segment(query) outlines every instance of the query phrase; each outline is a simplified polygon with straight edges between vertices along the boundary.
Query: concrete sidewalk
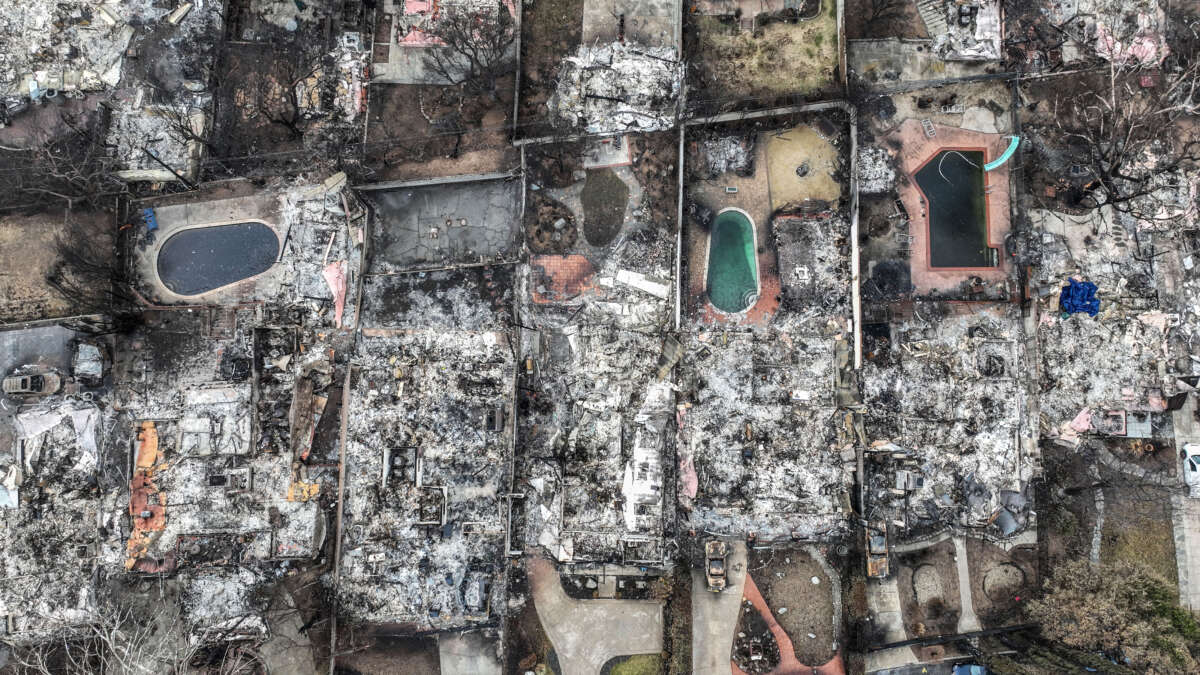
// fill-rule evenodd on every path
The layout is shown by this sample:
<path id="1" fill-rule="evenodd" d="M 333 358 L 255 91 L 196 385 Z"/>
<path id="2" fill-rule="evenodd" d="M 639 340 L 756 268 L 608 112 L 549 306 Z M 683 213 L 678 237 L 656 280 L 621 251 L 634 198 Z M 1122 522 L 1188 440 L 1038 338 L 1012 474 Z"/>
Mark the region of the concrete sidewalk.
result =
<path id="1" fill-rule="evenodd" d="M 614 657 L 648 653 L 660 653 L 663 648 L 663 607 L 661 602 L 649 600 L 578 600 L 568 597 L 562 587 L 557 570 L 549 561 L 541 558 L 530 558 L 527 567 L 534 603 L 540 621 L 554 647 L 563 675 L 598 675 L 603 665 Z"/>

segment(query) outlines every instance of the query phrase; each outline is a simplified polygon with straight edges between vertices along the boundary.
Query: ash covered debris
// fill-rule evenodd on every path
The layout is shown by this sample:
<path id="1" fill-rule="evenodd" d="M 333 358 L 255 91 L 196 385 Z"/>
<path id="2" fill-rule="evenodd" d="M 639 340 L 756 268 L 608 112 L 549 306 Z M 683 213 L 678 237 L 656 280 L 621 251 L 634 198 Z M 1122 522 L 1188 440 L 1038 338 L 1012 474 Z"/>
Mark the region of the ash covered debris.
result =
<path id="1" fill-rule="evenodd" d="M 270 434 L 269 413 L 260 421 L 253 401 L 258 387 L 263 402 L 274 396 L 291 396 L 292 391 L 273 391 L 262 383 L 276 378 L 269 371 L 279 367 L 280 359 L 263 353 L 253 339 L 255 310 L 233 311 L 228 336 L 211 338 L 211 323 L 191 313 L 162 318 L 165 323 L 135 336 L 122 350 L 126 356 L 118 364 L 120 381 L 113 398 L 121 413 L 117 438 L 134 450 L 129 507 L 133 530 L 128 534 L 126 568 L 142 572 L 169 572 L 181 568 L 262 563 L 294 558 L 313 558 L 320 552 L 325 534 L 324 513 L 316 500 L 298 498 L 294 486 L 303 461 L 283 439 Z M 329 356 L 310 343 L 308 364 L 298 359 L 288 367 L 298 374 L 324 367 L 313 363 Z M 263 429 L 257 439 L 252 430 Z"/>
<path id="2" fill-rule="evenodd" d="M 859 190 L 860 194 L 882 194 L 890 192 L 894 188 L 897 177 L 893 162 L 887 150 L 882 147 L 871 145 L 863 145 L 859 147 L 857 167 Z"/>
<path id="3" fill-rule="evenodd" d="M 1161 4 L 1150 0 L 1073 0 L 1066 2 L 1047 2 L 1042 8 L 1043 15 L 1067 38 L 1062 48 L 1063 61 L 1068 64 L 1088 59 L 1093 55 L 1118 64 L 1156 65 L 1166 57 L 1169 50 L 1165 38 L 1166 14 Z"/>
<path id="4" fill-rule="evenodd" d="M 868 520 L 887 522 L 901 539 L 917 538 L 948 528 L 983 528 L 996 522 L 1009 494 L 1023 495 L 1035 469 L 1035 458 L 1028 456 L 1021 441 L 1027 430 L 1024 337 L 1019 312 L 1011 305 L 974 305 L 967 309 L 944 303 L 918 301 L 888 323 L 886 335 L 863 368 L 864 427 L 869 443 L 867 480 Z M 1032 524 L 1023 508 L 1008 514 L 1022 526 Z M 995 533 L 1008 536 L 1014 533 L 1005 517 Z"/>
<path id="5" fill-rule="evenodd" d="M 1083 435 L 1103 430 L 1107 418 L 1137 413 L 1161 415 L 1167 411 L 1169 398 L 1189 390 L 1175 377 L 1193 372 L 1189 364 L 1179 368 L 1180 358 L 1188 361 L 1193 322 L 1187 301 L 1170 294 L 1164 300 L 1162 278 L 1176 266 L 1186 267 L 1172 249 L 1188 250 L 1187 237 L 1169 231 L 1155 232 L 1155 222 L 1139 222 L 1109 208 L 1100 208 L 1079 216 L 1032 209 L 1029 216 L 1042 236 L 1041 261 L 1035 280 L 1041 317 L 1037 327 L 1041 362 L 1040 408 L 1044 419 L 1043 435 L 1074 446 Z M 1100 312 L 1095 318 L 1074 315 L 1064 316 L 1058 311 L 1058 296 L 1068 277 L 1094 282 L 1099 288 Z M 1186 294 L 1189 288 L 1187 269 L 1182 269 L 1184 282 L 1178 288 Z M 1183 315 L 1169 310 L 1175 306 L 1185 310 Z"/>
<path id="6" fill-rule="evenodd" d="M 358 374 L 348 398 L 351 413 L 346 452 L 347 490 L 338 594 L 340 607 L 353 619 L 375 623 L 400 623 L 417 630 L 458 628 L 489 622 L 493 608 L 502 606 L 508 488 L 511 479 L 512 391 L 516 364 L 508 337 L 501 332 L 367 329 L 357 351 Z"/>
<path id="7" fill-rule="evenodd" d="M 678 343 L 669 335 L 673 310 L 671 234 L 641 221 L 645 209 L 632 208 L 617 225 L 612 237 L 601 245 L 579 242 L 571 248 L 582 253 L 537 256 L 517 280 L 521 292 L 518 397 L 522 454 L 518 458 L 519 491 L 525 494 L 520 532 L 514 525 L 513 548 L 541 552 L 569 566 L 596 563 L 634 564 L 661 571 L 668 558 L 666 532 L 674 524 L 670 496 L 672 468 L 666 460 L 673 442 L 674 392 L 667 377 L 677 356 Z"/>
<path id="8" fill-rule="evenodd" d="M 3 579 L 0 583 L 0 616 L 5 617 L 12 639 L 22 642 L 47 638 L 59 631 L 75 629 L 97 619 L 95 578 L 97 571 L 119 559 L 121 545 L 118 532 L 119 508 L 115 494 L 105 494 L 97 479 L 100 457 L 98 442 L 109 417 L 92 403 L 65 401 L 56 397 L 21 412 L 12 419 L 15 441 L 11 447 L 0 448 L 0 508 Z"/>
<path id="9" fill-rule="evenodd" d="M 686 525 L 697 531 L 745 536 L 751 533 L 762 540 L 808 539 L 835 535 L 844 530 L 843 498 L 851 483 L 852 447 L 837 431 L 842 422 L 834 396 L 834 370 L 843 359 L 834 358 L 839 343 L 835 335 L 796 335 L 781 328 L 749 333 L 702 330 L 688 336 L 681 364 L 680 387 L 686 393 L 680 409 L 681 504 L 687 512 Z"/>
<path id="10" fill-rule="evenodd" d="M 963 3 L 944 1 L 931 3 L 929 9 L 922 7 L 921 13 L 934 43 L 934 50 L 947 60 L 972 61 L 983 61 L 998 60 L 1001 56 L 1001 46 L 1003 34 L 1001 0 L 975 0 Z"/>
<path id="11" fill-rule="evenodd" d="M 564 125 L 583 129 L 590 133 L 606 133 L 618 131 L 652 131 L 671 128 L 675 123 L 684 67 L 674 49 L 669 47 L 648 47 L 622 41 L 602 45 L 581 47 L 575 55 L 565 59 L 561 67 L 555 92 L 547 104 L 552 114 Z"/>
<path id="12" fill-rule="evenodd" d="M 12 98 L 29 97 L 36 99 L 51 94 L 97 91 L 119 84 L 125 50 L 136 31 L 123 16 L 128 10 L 116 3 L 92 5 L 40 1 L 23 4 L 23 11 L 0 16 L 0 39 L 7 47 L 0 55 L 0 94 Z"/>

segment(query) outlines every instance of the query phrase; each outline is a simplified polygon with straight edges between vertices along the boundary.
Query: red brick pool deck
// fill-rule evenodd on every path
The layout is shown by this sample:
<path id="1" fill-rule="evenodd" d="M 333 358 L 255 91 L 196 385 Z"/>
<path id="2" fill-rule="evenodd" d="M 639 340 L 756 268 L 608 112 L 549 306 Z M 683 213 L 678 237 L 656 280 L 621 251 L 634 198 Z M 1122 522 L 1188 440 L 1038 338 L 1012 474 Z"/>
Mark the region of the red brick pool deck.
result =
<path id="1" fill-rule="evenodd" d="M 793 643 L 776 619 L 757 587 L 751 575 L 746 572 L 742 598 L 750 601 L 759 612 L 776 640 L 780 653 L 780 664 L 769 675 L 845 675 L 845 668 L 840 652 L 824 665 L 814 667 L 802 664 L 796 659 Z M 731 672 L 736 675 L 747 675 L 736 664 L 731 661 Z"/>
<path id="2" fill-rule="evenodd" d="M 988 245 L 999 250 L 998 266 L 989 268 L 935 268 L 930 266 L 928 217 L 923 198 L 912 174 L 943 149 L 983 149 L 986 163 L 1002 155 L 1009 142 L 1006 135 L 986 133 L 934 124 L 935 136 L 927 137 L 919 119 L 908 119 L 888 134 L 887 138 L 897 143 L 900 149 L 896 156 L 898 170 L 903 177 L 896 186 L 910 219 L 909 234 L 912 238 L 910 260 L 912 280 L 917 295 L 926 295 L 936 290 L 957 288 L 966 278 L 976 276 L 991 284 L 1000 284 L 1009 277 L 1011 264 L 1004 251 L 1004 240 L 1010 231 L 1009 164 L 986 173 L 985 189 L 988 220 Z"/>

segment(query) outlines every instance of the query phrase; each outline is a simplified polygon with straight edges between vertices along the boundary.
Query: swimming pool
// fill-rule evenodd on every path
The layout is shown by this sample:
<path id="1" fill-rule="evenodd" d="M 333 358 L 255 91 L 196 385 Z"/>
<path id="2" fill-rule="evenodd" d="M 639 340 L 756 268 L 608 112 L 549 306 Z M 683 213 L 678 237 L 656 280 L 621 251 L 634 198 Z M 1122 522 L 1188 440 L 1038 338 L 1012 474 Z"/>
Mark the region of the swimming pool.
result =
<path id="1" fill-rule="evenodd" d="M 156 262 L 159 278 L 167 289 L 179 295 L 192 296 L 211 291 L 265 272 L 273 266 L 278 256 L 280 243 L 275 231 L 264 223 L 253 221 L 185 229 L 169 237 L 158 251 Z"/>
<path id="2" fill-rule="evenodd" d="M 927 202 L 930 267 L 969 268 L 995 267 L 998 263 L 997 249 L 989 247 L 985 186 L 984 153 L 980 150 L 944 150 L 925 163 L 913 176 Z"/>
<path id="3" fill-rule="evenodd" d="M 756 301 L 759 290 L 755 236 L 752 222 L 746 213 L 738 209 L 726 209 L 718 214 L 712 224 L 709 241 L 706 289 L 711 305 L 724 312 L 735 313 L 745 310 Z"/>

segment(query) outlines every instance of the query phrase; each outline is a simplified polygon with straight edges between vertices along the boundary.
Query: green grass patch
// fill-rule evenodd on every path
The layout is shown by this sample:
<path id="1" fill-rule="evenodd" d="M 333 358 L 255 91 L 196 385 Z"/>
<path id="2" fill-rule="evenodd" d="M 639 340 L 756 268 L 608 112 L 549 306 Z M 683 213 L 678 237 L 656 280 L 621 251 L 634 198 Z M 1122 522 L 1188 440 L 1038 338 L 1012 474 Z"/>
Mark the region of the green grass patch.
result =
<path id="1" fill-rule="evenodd" d="M 609 675 L 659 675 L 663 668 L 663 659 L 661 654 L 641 654 L 626 657 L 612 665 Z"/>

